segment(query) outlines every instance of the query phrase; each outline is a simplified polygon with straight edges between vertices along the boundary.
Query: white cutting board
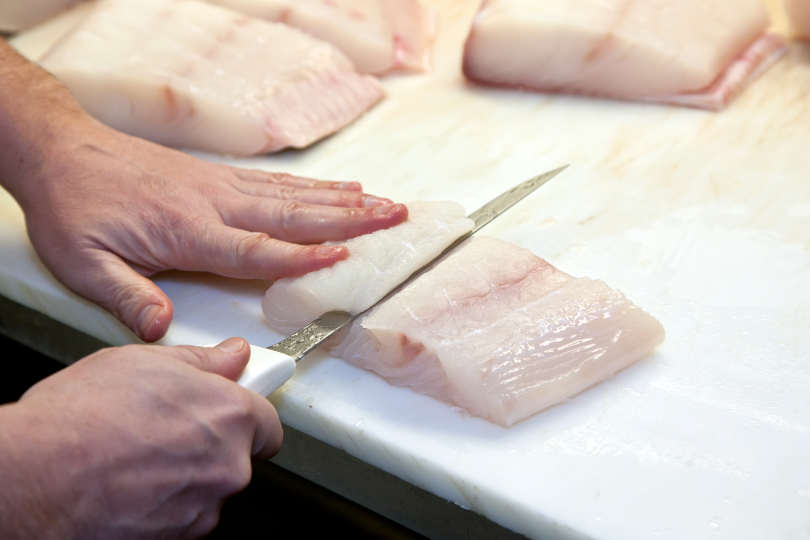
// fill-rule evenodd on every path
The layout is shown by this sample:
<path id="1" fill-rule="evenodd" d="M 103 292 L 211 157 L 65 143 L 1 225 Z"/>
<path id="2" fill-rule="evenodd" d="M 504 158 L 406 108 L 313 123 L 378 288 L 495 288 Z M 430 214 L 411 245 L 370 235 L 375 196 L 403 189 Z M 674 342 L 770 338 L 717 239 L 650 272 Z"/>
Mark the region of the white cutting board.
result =
<path id="1" fill-rule="evenodd" d="M 227 160 L 242 165 L 328 178 L 361 180 L 369 191 L 401 200 L 453 198 L 472 210 L 502 190 L 540 171 L 571 162 L 571 168 L 493 224 L 486 232 L 525 245 L 569 273 L 605 279 L 661 320 L 668 339 L 652 357 L 568 402 L 505 430 L 323 355 L 312 355 L 273 399 L 286 423 L 525 535 L 544 538 L 665 539 L 810 538 L 810 46 L 793 45 L 787 57 L 722 113 L 477 88 L 466 85 L 459 74 L 460 48 L 477 1 L 437 0 L 441 31 L 432 75 L 387 78 L 388 99 L 348 129 L 310 149 L 263 158 Z M 263 326 L 259 301 L 267 284 L 176 273 L 158 279 L 175 304 L 176 318 L 164 343 L 210 343 L 234 334 L 262 345 L 280 337 Z M 132 342 L 133 336 L 103 312 L 67 292 L 47 274 L 26 242 L 22 217 L 12 199 L 0 196 L 0 293 L 111 343 Z M 16 42 L 25 51 L 41 50 L 46 31 Z"/>

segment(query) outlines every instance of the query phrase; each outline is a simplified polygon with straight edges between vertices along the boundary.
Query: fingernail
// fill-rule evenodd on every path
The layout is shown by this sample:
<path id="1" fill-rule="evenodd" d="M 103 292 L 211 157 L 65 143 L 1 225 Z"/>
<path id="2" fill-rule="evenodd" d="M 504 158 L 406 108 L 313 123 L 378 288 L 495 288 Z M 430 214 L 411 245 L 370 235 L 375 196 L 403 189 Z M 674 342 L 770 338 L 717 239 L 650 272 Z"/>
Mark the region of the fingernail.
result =
<path id="1" fill-rule="evenodd" d="M 337 184 L 336 183 L 335 187 L 342 190 L 361 191 L 363 186 L 358 182 L 341 182 Z"/>
<path id="2" fill-rule="evenodd" d="M 142 309 L 139 314 L 137 320 L 137 327 L 141 336 L 149 336 L 151 328 L 155 323 L 158 317 L 164 308 L 159 304 L 151 304 Z"/>
<path id="3" fill-rule="evenodd" d="M 371 195 L 365 195 L 362 201 L 364 207 L 376 207 L 384 205 L 390 205 L 394 202 L 389 199 L 375 196 Z"/>
<path id="4" fill-rule="evenodd" d="M 328 258 L 343 254 L 346 248 L 343 246 L 321 246 L 316 249 L 316 254 L 321 257 Z"/>
<path id="5" fill-rule="evenodd" d="M 389 216 L 394 214 L 400 211 L 401 205 L 399 204 L 387 204 L 389 205 L 375 207 L 372 212 L 376 216 Z"/>
<path id="6" fill-rule="evenodd" d="M 234 338 L 230 338 L 217 345 L 216 349 L 217 348 L 222 351 L 228 353 L 234 353 L 239 352 L 244 349 L 246 343 L 244 339 L 235 337 Z"/>

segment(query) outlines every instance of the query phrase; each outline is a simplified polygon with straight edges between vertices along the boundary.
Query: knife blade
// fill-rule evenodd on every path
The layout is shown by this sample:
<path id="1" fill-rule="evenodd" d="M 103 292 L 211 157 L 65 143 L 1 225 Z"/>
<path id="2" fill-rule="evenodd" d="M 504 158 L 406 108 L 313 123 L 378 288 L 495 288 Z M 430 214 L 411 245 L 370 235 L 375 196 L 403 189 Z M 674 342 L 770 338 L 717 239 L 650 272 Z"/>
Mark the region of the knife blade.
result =
<path id="1" fill-rule="evenodd" d="M 290 378 L 295 370 L 295 364 L 332 335 L 377 305 L 387 300 L 448 256 L 452 251 L 479 230 L 568 167 L 566 165 L 538 175 L 523 182 L 496 197 L 468 216 L 475 224 L 470 231 L 458 238 L 433 259 L 415 271 L 376 302 L 361 312 L 354 314 L 341 311 L 331 311 L 323 314 L 308 325 L 275 344 L 265 348 L 251 345 L 251 358 L 237 383 L 262 395 L 268 396 Z"/>

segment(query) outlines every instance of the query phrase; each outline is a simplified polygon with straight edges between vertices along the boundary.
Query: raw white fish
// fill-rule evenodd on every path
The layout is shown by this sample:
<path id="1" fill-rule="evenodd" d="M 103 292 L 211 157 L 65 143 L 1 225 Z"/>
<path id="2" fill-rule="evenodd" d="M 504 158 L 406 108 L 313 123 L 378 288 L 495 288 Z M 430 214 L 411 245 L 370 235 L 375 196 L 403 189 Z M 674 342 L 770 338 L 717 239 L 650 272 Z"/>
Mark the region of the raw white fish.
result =
<path id="1" fill-rule="evenodd" d="M 521 87 L 551 92 L 578 93 L 624 99 L 655 101 L 713 109 L 719 108 L 784 52 L 784 42 L 775 36 L 766 36 L 769 20 L 768 12 L 759 0 L 736 0 L 732 2 L 693 0 L 551 0 L 540 2 L 533 0 L 486 0 L 476 16 L 465 46 L 463 71 L 469 79 L 490 84 Z"/>
<path id="2" fill-rule="evenodd" d="M 325 312 L 337 310 L 358 314 L 372 305 L 416 270 L 432 259 L 459 237 L 472 229 L 473 222 L 465 216 L 463 207 L 453 202 L 413 202 L 408 204 L 409 217 L 407 221 L 397 226 L 347 240 L 341 243 L 349 248 L 350 257 L 332 266 L 294 278 L 279 279 L 266 291 L 262 304 L 266 320 L 271 327 L 285 334 L 304 326 Z"/>
<path id="3" fill-rule="evenodd" d="M 477 236 L 456 249 L 449 257 L 386 302 L 375 307 L 329 343 L 332 354 L 378 374 L 395 385 L 405 386 L 454 405 L 506 427 L 593 386 L 649 354 L 663 340 L 664 330 L 658 321 L 601 281 L 568 276 L 525 249 L 503 241 Z"/>
<path id="4" fill-rule="evenodd" d="M 288 147 L 302 148 L 350 123 L 384 96 L 382 87 L 374 77 L 358 74 L 345 56 L 333 46 L 286 25 L 267 22 L 217 6 L 193 0 L 102 0 L 74 30 L 54 45 L 42 61 L 43 66 L 64 81 L 82 105 L 97 118 L 118 129 L 168 145 L 240 155 L 260 154 Z"/>
<path id="5" fill-rule="evenodd" d="M 436 33 L 436 23 L 434 13 L 422 5 L 419 0 L 207 0 L 250 15 L 295 26 L 336 46 L 352 60 L 357 70 L 364 73 L 381 74 L 400 70 L 423 71 L 430 67 L 430 49 Z"/>
<path id="6" fill-rule="evenodd" d="M 82 0 L 1 0 L 0 5 L 0 31 L 12 32 L 28 28 L 51 17 Z"/>
<path id="7" fill-rule="evenodd" d="M 810 39 L 810 0 L 785 0 L 785 6 L 788 16 L 795 31 L 798 37 L 806 39 Z"/>

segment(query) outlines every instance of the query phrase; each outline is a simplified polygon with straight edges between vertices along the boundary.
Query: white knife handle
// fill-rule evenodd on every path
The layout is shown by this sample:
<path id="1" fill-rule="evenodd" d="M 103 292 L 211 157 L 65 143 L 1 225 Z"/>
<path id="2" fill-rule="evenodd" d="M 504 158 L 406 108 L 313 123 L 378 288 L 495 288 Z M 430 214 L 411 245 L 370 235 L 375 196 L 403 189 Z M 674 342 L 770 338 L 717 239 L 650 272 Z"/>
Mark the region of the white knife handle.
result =
<path id="1" fill-rule="evenodd" d="M 293 375 L 296 364 L 293 358 L 285 354 L 266 348 L 250 345 L 251 355 L 248 363 L 237 382 L 238 384 L 263 396 L 269 396 Z"/>

